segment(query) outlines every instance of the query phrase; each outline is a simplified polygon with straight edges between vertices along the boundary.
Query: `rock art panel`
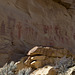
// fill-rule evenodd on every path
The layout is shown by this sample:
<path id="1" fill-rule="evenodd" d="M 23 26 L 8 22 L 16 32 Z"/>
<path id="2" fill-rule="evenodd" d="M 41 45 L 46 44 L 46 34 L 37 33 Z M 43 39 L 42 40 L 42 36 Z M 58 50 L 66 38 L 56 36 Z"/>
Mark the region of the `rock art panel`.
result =
<path id="1" fill-rule="evenodd" d="M 39 0 L 19 0 L 15 1 L 17 0 L 11 1 L 7 0 L 3 0 L 1 1 L 0 2 L 0 36 L 4 37 L 10 41 L 12 45 L 15 44 L 16 53 L 20 55 L 22 53 L 19 51 L 24 50 L 25 52 L 27 51 L 36 45 L 51 46 L 57 46 L 61 47 L 60 46 L 65 48 L 69 48 L 74 51 L 75 51 L 75 20 L 74 22 L 75 18 L 75 9 L 74 7 L 72 8 L 68 7 L 68 9 L 63 5 L 65 4 L 62 4 L 64 1 L 68 2 L 69 5 L 70 1 L 69 3 L 70 0 L 63 0 L 62 3 L 60 1 L 60 0 L 56 1 L 58 0 L 50 0 L 52 1 L 47 0 L 43 1 L 44 0 L 37 1 Z M 74 3 L 73 1 L 73 7 L 74 5 L 75 7 Z M 70 4 L 71 6 L 72 4 L 72 3 Z M 14 43 L 15 42 L 17 43 Z M 17 48 L 19 49 L 16 49 Z"/>

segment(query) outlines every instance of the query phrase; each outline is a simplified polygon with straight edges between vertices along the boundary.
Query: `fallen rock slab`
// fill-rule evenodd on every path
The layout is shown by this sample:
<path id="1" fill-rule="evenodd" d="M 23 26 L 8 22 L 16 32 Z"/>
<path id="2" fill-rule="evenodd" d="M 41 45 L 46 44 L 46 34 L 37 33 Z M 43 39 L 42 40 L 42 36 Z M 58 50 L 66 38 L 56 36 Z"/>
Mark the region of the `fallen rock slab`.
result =
<path id="1" fill-rule="evenodd" d="M 25 64 L 28 64 L 29 62 L 30 65 L 35 67 L 36 68 L 43 67 L 45 65 L 50 65 L 48 64 L 52 65 L 55 65 L 55 63 L 58 59 L 59 60 L 65 56 L 67 58 L 72 57 L 75 62 L 75 55 L 74 55 L 68 50 L 63 48 L 49 47 L 43 47 L 39 46 L 41 47 L 37 46 L 33 48 L 28 52 L 27 56 L 28 55 L 29 56 L 27 60 L 26 59 Z"/>

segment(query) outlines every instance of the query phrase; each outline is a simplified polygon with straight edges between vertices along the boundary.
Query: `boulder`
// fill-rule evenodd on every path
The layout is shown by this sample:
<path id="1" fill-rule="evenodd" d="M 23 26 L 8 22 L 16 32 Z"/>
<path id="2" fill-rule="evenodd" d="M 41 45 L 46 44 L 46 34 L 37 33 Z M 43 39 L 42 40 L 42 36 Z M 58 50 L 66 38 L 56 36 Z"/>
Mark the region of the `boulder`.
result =
<path id="1" fill-rule="evenodd" d="M 30 75 L 57 75 L 56 70 L 51 66 L 45 66 L 42 68 L 40 68 L 32 72 Z"/>
<path id="2" fill-rule="evenodd" d="M 57 70 L 53 68 L 49 70 L 48 75 L 57 75 Z"/>
<path id="3" fill-rule="evenodd" d="M 74 75 L 75 73 L 75 66 L 74 66 L 70 68 L 63 74 L 68 75 Z"/>
<path id="4" fill-rule="evenodd" d="M 37 46 L 33 48 L 29 51 L 27 55 L 28 57 L 26 61 L 23 63 L 25 64 L 32 67 L 33 68 L 38 68 L 42 67 L 46 65 L 55 65 L 57 60 L 58 62 L 61 58 L 61 61 L 65 60 L 68 62 L 67 60 L 69 60 L 71 58 L 69 57 L 73 58 L 74 62 L 75 60 L 75 55 L 70 52 L 69 50 L 61 48 L 53 47 L 47 47 Z M 65 58 L 69 58 L 69 59 L 67 59 Z M 64 61 L 64 62 L 65 62 L 66 61 Z"/>

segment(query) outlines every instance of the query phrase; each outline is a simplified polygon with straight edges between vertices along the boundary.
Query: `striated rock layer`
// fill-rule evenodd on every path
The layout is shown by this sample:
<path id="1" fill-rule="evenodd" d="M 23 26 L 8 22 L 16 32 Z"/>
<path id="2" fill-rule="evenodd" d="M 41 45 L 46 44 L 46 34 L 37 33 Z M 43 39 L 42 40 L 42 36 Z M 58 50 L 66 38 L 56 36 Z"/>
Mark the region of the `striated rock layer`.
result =
<path id="1" fill-rule="evenodd" d="M 22 74 L 22 70 L 26 69 L 25 70 L 28 68 L 31 68 L 31 73 L 30 70 L 28 70 L 31 74 L 28 75 L 64 75 L 62 74 L 67 75 L 72 75 L 70 74 L 74 75 L 75 69 L 75 55 L 74 55 L 70 52 L 69 51 L 69 50 L 59 48 L 49 47 L 35 47 L 29 51 L 27 55 L 28 56 L 23 57 L 19 62 L 16 62 L 16 66 L 17 66 L 15 70 L 16 74 L 17 74 L 20 70 Z M 62 51 L 63 49 L 63 53 Z"/>
<path id="2" fill-rule="evenodd" d="M 28 52 L 27 56 L 23 57 L 20 61 L 21 62 L 17 63 L 17 67 L 16 71 L 22 70 L 21 69 L 26 67 L 30 67 L 34 69 L 37 69 L 45 66 L 46 65 L 55 66 L 56 65 L 60 65 L 55 67 L 57 68 L 61 67 L 62 69 L 62 66 L 66 67 L 70 67 L 74 65 L 75 65 L 75 55 L 72 54 L 69 50 L 58 48 L 59 49 L 52 47 L 35 47 L 33 48 Z"/>
<path id="3" fill-rule="evenodd" d="M 27 51 L 31 48 L 36 45 L 48 46 L 52 46 L 68 48 L 69 49 L 74 53 L 75 51 L 75 25 L 75 1 L 73 0 L 0 0 L 0 66 L 5 64 L 5 62 L 12 60 L 18 59 L 27 53 Z"/>

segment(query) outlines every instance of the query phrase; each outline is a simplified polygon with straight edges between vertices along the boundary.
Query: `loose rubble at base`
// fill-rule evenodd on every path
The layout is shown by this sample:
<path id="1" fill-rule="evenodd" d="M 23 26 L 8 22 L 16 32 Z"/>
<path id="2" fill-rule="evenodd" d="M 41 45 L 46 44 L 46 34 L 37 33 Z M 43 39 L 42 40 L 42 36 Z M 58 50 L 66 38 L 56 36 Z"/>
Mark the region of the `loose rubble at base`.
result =
<path id="1" fill-rule="evenodd" d="M 35 47 L 28 52 L 27 56 L 24 57 L 19 61 L 15 63 L 13 60 L 10 64 L 6 64 L 1 68 L 0 69 L 0 75 L 75 75 L 75 55 L 74 55 L 68 50 L 62 48 L 50 47 L 44 47 L 40 46 L 40 47 L 37 46 Z"/>

